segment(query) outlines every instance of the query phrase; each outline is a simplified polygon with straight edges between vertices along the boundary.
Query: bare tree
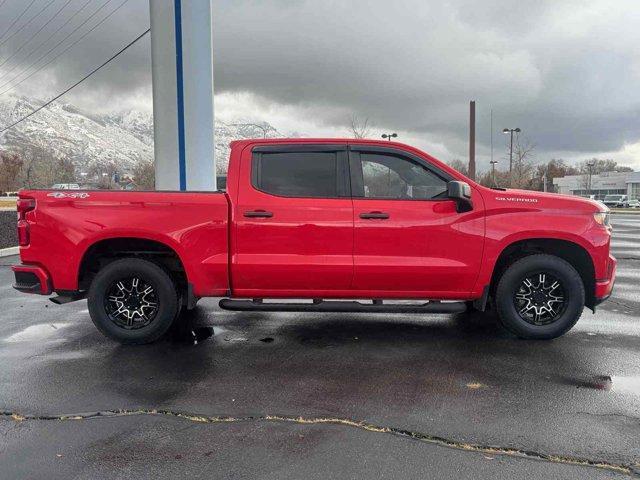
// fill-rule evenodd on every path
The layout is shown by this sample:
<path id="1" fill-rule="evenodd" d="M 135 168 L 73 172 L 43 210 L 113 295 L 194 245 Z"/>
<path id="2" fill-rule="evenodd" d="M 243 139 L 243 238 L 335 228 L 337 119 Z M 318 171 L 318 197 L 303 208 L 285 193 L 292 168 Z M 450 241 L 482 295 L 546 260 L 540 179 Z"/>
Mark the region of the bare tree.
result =
<path id="1" fill-rule="evenodd" d="M 49 163 L 53 160 L 45 148 L 37 144 L 26 147 L 22 152 L 23 166 L 20 177 L 20 185 L 29 188 L 46 188 L 51 186 L 49 183 L 51 169 Z"/>
<path id="2" fill-rule="evenodd" d="M 450 167 L 462 174 L 466 176 L 468 176 L 468 164 L 459 159 L 454 159 L 446 163 L 450 166 Z"/>
<path id="3" fill-rule="evenodd" d="M 578 168 L 582 174 L 588 174 L 590 170 L 592 175 L 598 175 L 605 172 L 630 172 L 634 170 L 630 167 L 620 165 L 615 161 L 611 159 L 605 159 L 591 158 L 593 159 L 583 161 L 578 164 Z"/>
<path id="4" fill-rule="evenodd" d="M 535 145 L 533 144 L 527 139 L 518 135 L 515 140 L 513 148 L 513 163 L 510 184 L 511 188 L 530 188 L 534 170 L 533 161 Z"/>
<path id="5" fill-rule="evenodd" d="M 368 117 L 367 117 L 362 121 L 359 120 L 356 114 L 352 115 L 350 131 L 354 138 L 360 139 L 368 137 L 370 133 L 370 129 Z"/>
<path id="6" fill-rule="evenodd" d="M 19 188 L 18 179 L 23 163 L 22 159 L 16 154 L 5 152 L 0 152 L 0 192 L 14 191 Z"/>
<path id="7" fill-rule="evenodd" d="M 503 171 L 496 169 L 494 175 L 491 170 L 489 170 L 479 175 L 477 182 L 487 187 L 492 188 L 496 187 L 499 188 L 503 188 L 509 184 L 509 174 L 508 170 Z"/>
<path id="8" fill-rule="evenodd" d="M 567 164 L 563 159 L 552 159 L 547 162 L 538 164 L 536 167 L 534 175 L 535 180 L 533 187 L 538 190 L 542 190 L 544 183 L 544 176 L 547 180 L 547 191 L 554 191 L 555 187 L 553 183 L 553 179 L 564 177 L 568 175 L 575 175 L 579 174 L 579 170 L 575 167 Z"/>
<path id="9" fill-rule="evenodd" d="M 137 163 L 133 169 L 132 174 L 132 179 L 135 184 L 137 190 L 155 190 L 155 173 L 154 162 L 144 160 Z"/>

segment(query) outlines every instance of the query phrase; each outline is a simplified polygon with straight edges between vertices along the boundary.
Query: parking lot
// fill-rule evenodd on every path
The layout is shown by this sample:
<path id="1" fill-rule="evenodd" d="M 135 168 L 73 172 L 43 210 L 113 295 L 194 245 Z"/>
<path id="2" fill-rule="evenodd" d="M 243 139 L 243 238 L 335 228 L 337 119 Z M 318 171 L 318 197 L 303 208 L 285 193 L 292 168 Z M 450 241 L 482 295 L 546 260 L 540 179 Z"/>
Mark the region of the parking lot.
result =
<path id="1" fill-rule="evenodd" d="M 5 478 L 155 478 L 159 476 L 201 478 L 436 478 L 446 474 L 460 478 L 616 478 L 640 473 L 640 215 L 614 215 L 613 253 L 620 259 L 614 296 L 593 314 L 588 309 L 570 334 L 553 341 L 521 341 L 500 330 L 491 318 L 474 314 L 422 316 L 370 314 L 288 314 L 235 313 L 218 310 L 216 299 L 205 300 L 166 341 L 142 347 L 122 347 L 102 337 L 90 322 L 85 301 L 58 307 L 44 298 L 19 294 L 11 288 L 14 257 L 0 259 L 0 412 L 0 471 Z"/>

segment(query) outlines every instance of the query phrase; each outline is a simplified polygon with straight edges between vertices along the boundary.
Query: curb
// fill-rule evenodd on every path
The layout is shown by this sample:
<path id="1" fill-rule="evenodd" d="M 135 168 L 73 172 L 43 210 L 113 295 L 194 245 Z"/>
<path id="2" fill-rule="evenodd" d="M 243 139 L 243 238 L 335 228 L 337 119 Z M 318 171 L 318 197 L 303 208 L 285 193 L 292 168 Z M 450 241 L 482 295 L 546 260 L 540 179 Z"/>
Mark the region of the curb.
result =
<path id="1" fill-rule="evenodd" d="M 610 212 L 612 214 L 623 214 L 636 215 L 640 215 L 640 210 L 636 209 L 623 210 L 619 209 L 611 209 Z"/>
<path id="2" fill-rule="evenodd" d="M 20 247 L 16 246 L 15 247 L 11 247 L 2 249 L 0 249 L 0 258 L 19 254 L 19 248 Z"/>

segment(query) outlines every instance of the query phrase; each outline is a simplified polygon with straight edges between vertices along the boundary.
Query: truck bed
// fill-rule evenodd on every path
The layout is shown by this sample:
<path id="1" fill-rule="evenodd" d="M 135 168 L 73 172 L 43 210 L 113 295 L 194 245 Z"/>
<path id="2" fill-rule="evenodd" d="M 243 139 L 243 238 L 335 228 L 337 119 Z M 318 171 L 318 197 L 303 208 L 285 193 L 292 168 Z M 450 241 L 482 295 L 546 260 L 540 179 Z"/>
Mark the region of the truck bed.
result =
<path id="1" fill-rule="evenodd" d="M 20 249 L 23 264 L 42 265 L 45 260 L 50 278 L 54 279 L 53 290 L 73 291 L 78 289 L 79 273 L 83 258 L 90 248 L 107 247 L 110 239 L 125 239 L 130 236 L 164 245 L 176 253 L 183 265 L 190 283 L 195 284 L 194 296 L 224 295 L 229 289 L 228 254 L 229 200 L 226 193 L 218 192 L 151 192 L 96 190 L 23 190 L 19 198 L 31 198 L 36 200 L 36 209 L 27 213 L 27 219 L 32 220 L 30 228 L 31 244 Z"/>

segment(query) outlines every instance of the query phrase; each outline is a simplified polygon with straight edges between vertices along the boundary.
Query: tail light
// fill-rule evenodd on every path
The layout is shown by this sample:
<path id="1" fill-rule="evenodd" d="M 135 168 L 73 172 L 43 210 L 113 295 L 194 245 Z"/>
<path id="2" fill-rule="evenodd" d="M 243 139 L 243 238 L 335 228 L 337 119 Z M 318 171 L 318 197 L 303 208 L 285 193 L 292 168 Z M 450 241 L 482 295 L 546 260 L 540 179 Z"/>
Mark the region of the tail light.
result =
<path id="1" fill-rule="evenodd" d="M 27 246 L 30 242 L 30 226 L 26 218 L 26 213 L 35 209 L 36 205 L 35 199 L 29 198 L 19 198 L 17 201 L 17 206 L 18 218 L 17 227 L 19 246 Z"/>

